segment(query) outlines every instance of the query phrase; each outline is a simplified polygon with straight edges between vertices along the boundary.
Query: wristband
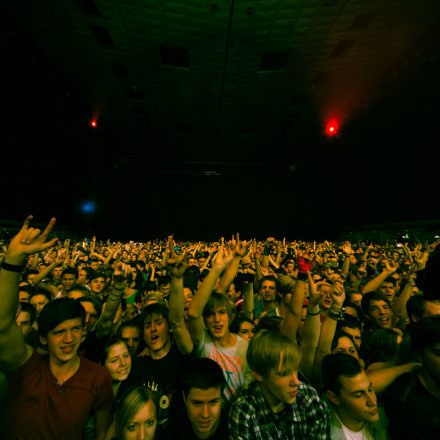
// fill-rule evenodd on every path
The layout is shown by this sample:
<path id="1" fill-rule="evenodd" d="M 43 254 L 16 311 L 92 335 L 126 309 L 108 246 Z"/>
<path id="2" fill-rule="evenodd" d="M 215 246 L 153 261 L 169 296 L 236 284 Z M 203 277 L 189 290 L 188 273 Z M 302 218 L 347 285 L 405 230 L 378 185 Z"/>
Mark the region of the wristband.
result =
<path id="1" fill-rule="evenodd" d="M 2 262 L 1 267 L 3 269 L 11 272 L 15 272 L 18 273 L 23 271 L 25 267 L 25 265 L 15 265 L 4 262 Z"/>
<path id="2" fill-rule="evenodd" d="M 343 307 L 339 310 L 341 311 L 335 311 L 331 309 L 328 312 L 328 314 L 329 318 L 330 318 L 337 321 L 342 321 L 344 320 L 345 308 Z"/>
<path id="3" fill-rule="evenodd" d="M 307 309 L 307 316 L 315 316 L 320 314 L 321 312 L 319 309 L 318 312 L 313 313 L 308 310 L 310 309 Z"/>

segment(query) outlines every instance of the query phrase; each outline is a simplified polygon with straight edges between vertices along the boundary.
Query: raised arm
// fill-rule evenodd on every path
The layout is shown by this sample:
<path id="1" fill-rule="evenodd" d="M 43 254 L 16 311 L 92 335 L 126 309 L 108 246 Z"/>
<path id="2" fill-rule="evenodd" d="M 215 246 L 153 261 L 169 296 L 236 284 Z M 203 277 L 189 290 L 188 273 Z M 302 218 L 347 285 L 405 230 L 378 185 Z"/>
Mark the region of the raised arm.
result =
<path id="1" fill-rule="evenodd" d="M 214 260 L 212 269 L 202 282 L 193 298 L 193 299 L 188 310 L 188 320 L 189 328 L 193 342 L 198 346 L 202 339 L 205 328 L 203 318 L 203 311 L 213 291 L 216 282 L 226 267 L 233 259 L 233 255 L 221 245 Z"/>
<path id="2" fill-rule="evenodd" d="M 28 255 L 40 252 L 54 245 L 57 240 L 56 238 L 48 241 L 47 238 L 55 223 L 55 219 L 53 217 L 46 228 L 43 232 L 36 228 L 28 227 L 33 216 L 29 216 L 25 221 L 20 231 L 11 241 L 0 271 L 0 367 L 6 371 L 12 371 L 18 368 L 25 363 L 32 353 L 32 349 L 26 346 L 20 329 L 15 321 L 18 303 L 18 286 L 21 273 Z"/>
<path id="3" fill-rule="evenodd" d="M 397 270 L 398 266 L 395 264 L 391 265 L 387 260 L 384 260 L 385 269 L 378 275 L 367 283 L 365 285 L 362 289 L 362 293 L 365 294 L 377 290 L 384 281 Z"/>
<path id="4" fill-rule="evenodd" d="M 170 236 L 168 240 L 169 252 L 169 256 L 167 259 L 167 270 L 171 277 L 171 288 L 169 298 L 169 320 L 177 347 L 182 354 L 190 354 L 193 350 L 193 342 L 185 321 L 184 314 L 183 276 L 187 267 L 186 254 L 178 255 L 174 252 L 174 245 Z"/>
<path id="5" fill-rule="evenodd" d="M 247 245 L 246 241 L 240 242 L 238 241 L 235 248 L 233 252 L 233 257 L 232 261 L 222 275 L 220 281 L 217 291 L 221 293 L 227 294 L 229 287 L 237 275 L 241 259 L 246 254 L 247 250 Z"/>

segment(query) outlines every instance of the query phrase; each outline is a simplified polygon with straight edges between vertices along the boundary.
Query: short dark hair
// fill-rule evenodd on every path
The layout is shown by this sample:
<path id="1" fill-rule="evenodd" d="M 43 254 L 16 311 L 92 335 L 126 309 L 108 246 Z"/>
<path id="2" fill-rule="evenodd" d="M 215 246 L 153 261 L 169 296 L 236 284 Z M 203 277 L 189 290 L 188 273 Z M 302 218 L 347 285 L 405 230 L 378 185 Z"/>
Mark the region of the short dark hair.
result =
<path id="1" fill-rule="evenodd" d="M 336 354 L 329 354 L 325 356 L 322 361 L 322 368 L 321 368 L 323 383 L 323 390 L 327 391 L 328 390 L 332 391 L 338 396 L 341 388 L 340 376 L 353 377 L 362 372 L 362 369 L 357 359 L 344 353 L 338 353 Z"/>
<path id="2" fill-rule="evenodd" d="M 31 326 L 34 322 L 36 317 L 36 308 L 27 302 L 20 302 L 21 310 L 23 312 L 29 313 L 30 319 L 30 324 Z"/>
<path id="3" fill-rule="evenodd" d="M 278 282 L 277 278 L 271 275 L 266 275 L 268 276 L 263 276 L 259 284 L 259 288 L 261 288 L 263 282 L 266 281 L 271 281 L 275 283 L 276 289 L 278 292 Z"/>
<path id="4" fill-rule="evenodd" d="M 411 340 L 411 346 L 415 352 L 421 353 L 427 348 L 432 346 L 440 342 L 440 316 L 434 316 L 430 317 L 426 317 L 422 318 L 416 322 L 408 326 Z"/>
<path id="5" fill-rule="evenodd" d="M 247 322 L 253 324 L 255 327 L 255 323 L 249 318 L 245 315 L 243 314 L 238 314 L 232 322 L 230 326 L 230 331 L 234 333 L 238 333 L 240 330 L 241 325 L 243 322 Z"/>
<path id="6" fill-rule="evenodd" d="M 91 296 L 89 291 L 89 296 L 84 296 L 76 299 L 74 300 L 80 303 L 85 302 L 87 302 L 92 303 L 97 313 L 97 317 L 99 318 L 102 312 L 102 305 L 100 301 L 97 297 Z"/>
<path id="7" fill-rule="evenodd" d="M 197 388 L 205 390 L 211 388 L 220 388 L 221 393 L 222 393 L 226 383 L 224 375 L 221 368 L 217 362 L 209 358 L 195 358 L 187 362 L 187 364 L 183 370 L 181 376 L 181 384 L 184 395 L 187 397 L 192 388 Z"/>
<path id="8" fill-rule="evenodd" d="M 65 297 L 50 301 L 41 311 L 38 320 L 38 332 L 40 336 L 47 337 L 48 333 L 63 322 L 70 319 L 81 318 L 82 324 L 83 326 L 85 322 L 85 310 L 79 302 L 70 298 Z"/>
<path id="9" fill-rule="evenodd" d="M 338 321 L 337 328 L 340 328 L 345 327 L 353 329 L 358 329 L 362 331 L 362 325 L 360 321 L 351 315 L 347 314 L 344 314 L 344 320 L 342 321 Z"/>
<path id="10" fill-rule="evenodd" d="M 370 316 L 369 312 L 369 308 L 372 301 L 383 301 L 385 302 L 391 307 L 389 302 L 387 298 L 382 292 L 374 291 L 372 292 L 366 293 L 363 297 L 361 301 L 361 305 L 363 313 L 368 316 Z"/>
<path id="11" fill-rule="evenodd" d="M 72 267 L 68 267 L 62 271 L 62 273 L 61 277 L 62 277 L 66 274 L 76 275 L 75 276 L 77 279 L 78 275 L 78 270 L 76 268 Z"/>
<path id="12" fill-rule="evenodd" d="M 168 307 L 165 304 L 161 303 L 153 303 L 144 308 L 142 316 L 143 316 L 143 321 L 145 324 L 145 321 L 155 315 L 157 315 L 161 316 L 167 320 L 168 322 L 168 317 L 169 311 Z"/>
<path id="13" fill-rule="evenodd" d="M 37 288 L 34 286 L 30 284 L 25 285 L 19 286 L 19 291 L 27 292 L 30 296 L 37 291 Z"/>
<path id="14" fill-rule="evenodd" d="M 51 295 L 47 290 L 41 289 L 37 289 L 30 295 L 29 302 L 34 296 L 38 295 L 42 295 L 45 296 L 48 300 L 49 302 L 53 300 L 52 299 Z"/>
<path id="15" fill-rule="evenodd" d="M 422 318 L 424 314 L 426 305 L 426 300 L 423 295 L 419 294 L 411 296 L 406 303 L 406 309 L 408 317 L 414 316 L 418 319 Z"/>
<path id="16" fill-rule="evenodd" d="M 336 347 L 340 338 L 345 337 L 347 337 L 353 344 L 357 352 L 357 350 L 356 345 L 352 336 L 348 334 L 340 329 L 337 329 L 335 332 L 334 338 L 333 338 L 331 346 L 331 351 L 333 351 Z"/>

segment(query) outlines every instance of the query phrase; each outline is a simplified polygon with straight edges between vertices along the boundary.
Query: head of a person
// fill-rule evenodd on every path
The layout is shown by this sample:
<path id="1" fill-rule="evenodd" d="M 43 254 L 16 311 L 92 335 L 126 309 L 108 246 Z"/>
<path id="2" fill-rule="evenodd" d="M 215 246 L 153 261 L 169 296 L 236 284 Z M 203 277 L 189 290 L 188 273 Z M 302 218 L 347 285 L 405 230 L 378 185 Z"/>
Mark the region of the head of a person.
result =
<path id="1" fill-rule="evenodd" d="M 88 263 L 90 268 L 94 271 L 97 271 L 99 268 L 101 264 L 99 263 L 101 263 L 98 259 L 92 258 L 91 258 Z"/>
<path id="2" fill-rule="evenodd" d="M 423 366 L 424 371 L 439 387 L 440 383 L 440 316 L 431 316 L 422 318 L 408 327 L 410 335 L 412 349 L 418 356 Z"/>
<path id="3" fill-rule="evenodd" d="M 157 424 L 157 415 L 156 405 L 152 391 L 144 387 L 138 387 L 133 389 L 127 394 L 123 398 L 117 406 L 115 412 L 115 427 L 118 440 L 153 440 L 155 435 Z"/>
<path id="4" fill-rule="evenodd" d="M 156 356 L 160 358 L 168 353 L 171 347 L 170 330 L 168 319 L 168 309 L 166 305 L 159 303 L 155 303 L 146 307 L 143 312 L 143 323 L 144 325 L 143 338 L 149 349 L 152 357 Z"/>
<path id="5" fill-rule="evenodd" d="M 418 294 L 409 298 L 406 304 L 407 315 L 412 322 L 416 322 L 423 317 L 427 317 L 440 315 L 440 300 L 435 299 L 431 300 L 427 300 L 424 295 Z"/>
<path id="6" fill-rule="evenodd" d="M 197 438 L 203 439 L 211 437 L 217 430 L 221 420 L 221 413 L 223 397 L 223 391 L 225 384 L 225 378 L 221 368 L 216 362 L 208 358 L 197 358 L 190 361 L 186 368 L 182 373 L 181 381 L 184 401 L 188 418 L 191 424 L 193 431 Z"/>
<path id="7" fill-rule="evenodd" d="M 74 284 L 71 288 L 67 294 L 67 297 L 74 299 L 77 299 L 85 296 L 89 296 L 91 293 L 89 289 L 84 285 L 78 284 Z"/>
<path id="8" fill-rule="evenodd" d="M 391 276 L 384 281 L 382 283 L 377 290 L 384 294 L 390 304 L 392 304 L 393 303 L 396 292 L 396 281 Z"/>
<path id="9" fill-rule="evenodd" d="M 345 310 L 345 314 L 349 315 L 356 319 L 361 321 L 364 319 L 363 316 L 362 308 L 356 304 L 354 303 L 346 302 L 344 305 Z"/>
<path id="10" fill-rule="evenodd" d="M 241 294 L 241 288 L 242 288 L 241 284 L 238 279 L 234 280 L 230 285 L 227 294 L 229 298 L 232 302 L 235 302 L 240 298 Z"/>
<path id="11" fill-rule="evenodd" d="M 90 280 L 89 284 L 92 294 L 97 295 L 99 295 L 105 289 L 106 283 L 106 274 L 102 271 L 94 271 L 94 272 Z"/>
<path id="12" fill-rule="evenodd" d="M 82 268 L 77 267 L 78 272 L 78 276 L 76 282 L 77 284 L 84 285 L 90 282 L 91 279 L 94 273 L 94 270 L 90 267 L 84 266 L 86 267 L 80 267 Z"/>
<path id="13" fill-rule="evenodd" d="M 119 334 L 120 338 L 126 343 L 128 349 L 131 356 L 134 357 L 139 354 L 142 342 L 142 321 L 138 317 L 129 321 L 124 321 L 119 328 Z"/>
<path id="14" fill-rule="evenodd" d="M 356 290 L 354 290 L 350 292 L 347 292 L 347 302 L 351 304 L 355 304 L 360 307 L 361 307 L 361 302 L 363 295 L 362 293 Z"/>
<path id="15" fill-rule="evenodd" d="M 17 316 L 16 321 L 17 325 L 19 326 L 22 333 L 23 337 L 25 337 L 30 333 L 33 324 L 36 318 L 36 311 L 34 307 L 27 302 L 20 302 L 20 307 L 21 305 L 20 311 Z"/>
<path id="16" fill-rule="evenodd" d="M 338 353 L 325 356 L 322 363 L 322 368 L 323 388 L 327 397 L 335 409 L 339 417 L 348 428 L 354 430 L 353 427 L 362 426 L 365 422 L 372 423 L 379 421 L 379 414 L 377 406 L 377 399 L 370 379 L 355 358 L 344 353 Z"/>
<path id="17" fill-rule="evenodd" d="M 288 275 L 283 275 L 278 278 L 278 294 L 282 303 L 286 305 L 288 305 L 290 301 L 291 297 L 296 285 L 296 280 L 290 276 Z"/>
<path id="18" fill-rule="evenodd" d="M 186 286 L 185 285 L 183 289 L 184 301 L 184 310 L 186 310 L 187 311 L 192 301 L 194 295 L 193 291 L 190 287 Z"/>
<path id="19" fill-rule="evenodd" d="M 295 402 L 300 382 L 298 378 L 298 369 L 301 357 L 301 353 L 299 347 L 295 344 L 286 336 L 275 330 L 259 330 L 249 344 L 247 355 L 247 361 L 250 369 L 254 377 L 260 384 L 263 395 L 270 407 L 274 408 Z"/>
<path id="20" fill-rule="evenodd" d="M 171 288 L 171 279 L 169 275 L 163 275 L 158 278 L 158 287 L 160 292 L 161 292 L 163 297 L 166 298 L 169 296 Z"/>
<path id="21" fill-rule="evenodd" d="M 344 353 L 348 355 L 352 356 L 359 361 L 360 357 L 354 341 L 352 337 L 348 334 L 338 329 L 335 333 L 331 346 L 331 353 L 333 354 L 340 353 Z"/>
<path id="22" fill-rule="evenodd" d="M 102 306 L 100 301 L 96 297 L 90 296 L 85 296 L 81 297 L 76 300 L 81 304 L 84 309 L 86 314 L 85 317 L 85 322 L 84 326 L 83 337 L 85 337 L 88 333 L 90 331 L 94 329 L 95 325 L 101 314 L 102 310 Z"/>
<path id="23" fill-rule="evenodd" d="M 131 303 L 127 303 L 126 306 L 125 313 L 123 317 L 123 321 L 130 321 L 138 316 L 139 312 L 139 311 L 136 305 Z"/>
<path id="24" fill-rule="evenodd" d="M 38 317 L 41 312 L 46 305 L 52 300 L 51 296 L 49 292 L 43 289 L 38 289 L 30 296 L 29 301 L 30 304 L 35 307 L 36 312 L 37 316 Z"/>
<path id="25" fill-rule="evenodd" d="M 364 315 L 373 328 L 379 328 L 388 329 L 392 328 L 393 322 L 393 313 L 390 304 L 385 296 L 380 292 L 375 291 L 367 293 L 363 296 L 361 304 Z"/>
<path id="26" fill-rule="evenodd" d="M 256 327 L 253 321 L 244 315 L 238 315 L 232 322 L 230 327 L 230 331 L 250 341 L 256 332 Z"/>
<path id="27" fill-rule="evenodd" d="M 24 271 L 22 275 L 22 280 L 28 283 L 32 283 L 32 281 L 36 276 L 39 273 L 38 270 L 34 269 L 29 269 L 25 271 Z"/>
<path id="28" fill-rule="evenodd" d="M 326 281 L 323 281 L 318 284 L 318 291 L 323 294 L 322 295 L 319 305 L 321 310 L 325 311 L 329 310 L 331 306 L 333 301 L 331 295 L 331 291 L 332 287 L 331 284 Z"/>
<path id="29" fill-rule="evenodd" d="M 276 298 L 278 288 L 277 279 L 273 276 L 269 275 L 263 277 L 260 282 L 260 289 L 259 287 L 261 297 L 264 302 L 268 303 L 273 302 Z"/>
<path id="30" fill-rule="evenodd" d="M 67 268 L 63 270 L 61 277 L 61 283 L 64 291 L 68 292 L 76 282 L 78 277 L 78 272 L 76 268 L 71 267 L 67 267 Z"/>
<path id="31" fill-rule="evenodd" d="M 208 331 L 213 338 L 218 340 L 224 338 L 229 332 L 229 326 L 232 319 L 233 312 L 231 304 L 228 297 L 226 295 L 215 292 L 211 294 L 211 295 L 203 311 L 203 318 Z"/>
<path id="32" fill-rule="evenodd" d="M 70 298 L 59 298 L 50 302 L 43 308 L 38 317 L 38 331 L 41 343 L 47 346 L 50 356 L 58 362 L 63 363 L 68 361 L 75 357 L 81 341 L 83 329 L 85 321 L 85 311 L 81 304 Z"/>
<path id="33" fill-rule="evenodd" d="M 125 342 L 121 339 L 117 338 L 113 338 L 106 341 L 103 346 L 103 350 L 104 364 L 112 378 L 113 382 L 121 382 L 127 379 L 131 369 L 131 357 Z"/>
<path id="34" fill-rule="evenodd" d="M 351 336 L 355 344 L 357 350 L 359 350 L 361 346 L 362 338 L 362 325 L 359 320 L 354 318 L 350 315 L 344 315 L 344 320 L 339 322 L 338 323 L 338 329 Z"/>
<path id="35" fill-rule="evenodd" d="M 60 280 L 63 271 L 62 266 L 58 265 L 59 266 L 54 267 L 51 273 L 52 279 L 55 280 Z"/>
<path id="36" fill-rule="evenodd" d="M 31 295 L 36 292 L 37 289 L 33 286 L 29 284 L 18 287 L 19 288 L 19 302 L 29 302 Z"/>

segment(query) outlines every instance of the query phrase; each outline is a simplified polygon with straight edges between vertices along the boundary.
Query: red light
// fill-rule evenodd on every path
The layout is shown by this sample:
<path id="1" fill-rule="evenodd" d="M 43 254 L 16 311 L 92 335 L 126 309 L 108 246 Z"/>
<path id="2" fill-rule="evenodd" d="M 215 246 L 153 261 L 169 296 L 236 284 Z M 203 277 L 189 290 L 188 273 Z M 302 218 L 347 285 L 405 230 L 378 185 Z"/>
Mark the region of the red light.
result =
<path id="1" fill-rule="evenodd" d="M 332 120 L 327 123 L 325 131 L 326 131 L 327 136 L 335 136 L 338 132 L 339 125 L 337 121 L 336 120 Z"/>
<path id="2" fill-rule="evenodd" d="M 96 128 L 97 127 L 97 123 L 96 119 L 92 119 L 90 122 L 90 126 L 93 128 Z"/>

